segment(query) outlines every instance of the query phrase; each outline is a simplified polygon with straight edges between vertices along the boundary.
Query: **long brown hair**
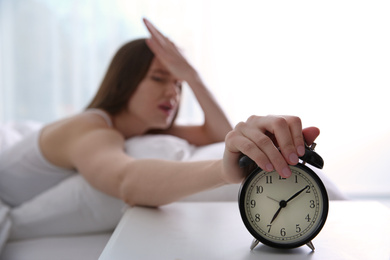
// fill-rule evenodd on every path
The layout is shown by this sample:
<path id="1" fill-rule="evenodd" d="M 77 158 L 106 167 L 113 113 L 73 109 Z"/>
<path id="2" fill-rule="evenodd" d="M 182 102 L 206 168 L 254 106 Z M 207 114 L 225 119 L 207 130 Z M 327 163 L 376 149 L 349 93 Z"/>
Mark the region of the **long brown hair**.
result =
<path id="1" fill-rule="evenodd" d="M 117 114 L 122 111 L 127 107 L 128 102 L 138 86 L 147 73 L 153 59 L 154 55 L 147 45 L 145 39 L 138 39 L 124 44 L 117 52 L 114 56 L 110 64 L 97 93 L 87 108 L 99 108 L 104 110 L 113 115 Z"/>

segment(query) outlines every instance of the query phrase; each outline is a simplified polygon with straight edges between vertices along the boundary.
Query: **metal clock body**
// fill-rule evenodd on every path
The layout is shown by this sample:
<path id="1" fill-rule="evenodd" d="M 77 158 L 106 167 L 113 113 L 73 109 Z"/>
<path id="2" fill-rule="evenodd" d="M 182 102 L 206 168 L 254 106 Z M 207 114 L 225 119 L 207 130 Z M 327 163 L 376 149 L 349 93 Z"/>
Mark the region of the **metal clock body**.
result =
<path id="1" fill-rule="evenodd" d="M 306 154 L 302 157 L 305 161 L 294 166 L 289 166 L 292 172 L 292 176 L 286 179 L 281 177 L 276 171 L 270 172 L 265 171 L 258 167 L 250 173 L 241 186 L 239 193 L 239 207 L 241 216 L 244 223 L 249 232 L 253 235 L 254 239 L 250 249 L 252 249 L 260 242 L 269 246 L 279 248 L 295 248 L 306 244 L 314 251 L 314 247 L 311 241 L 321 230 L 325 223 L 328 213 L 329 204 L 326 189 L 321 180 L 316 173 L 304 164 L 312 162 L 317 168 L 322 168 L 323 164 L 322 158 L 314 152 L 314 145 L 311 149 L 307 148 Z M 250 159 L 247 157 L 240 161 L 241 166 L 247 166 Z"/>

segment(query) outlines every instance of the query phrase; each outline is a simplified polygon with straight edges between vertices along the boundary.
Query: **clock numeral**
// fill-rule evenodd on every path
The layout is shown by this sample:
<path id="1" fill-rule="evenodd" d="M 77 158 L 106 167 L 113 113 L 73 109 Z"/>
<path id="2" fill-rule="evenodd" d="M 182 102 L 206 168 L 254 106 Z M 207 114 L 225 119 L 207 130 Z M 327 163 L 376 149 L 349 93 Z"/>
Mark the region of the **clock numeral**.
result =
<path id="1" fill-rule="evenodd" d="M 299 176 L 295 175 L 295 183 L 298 183 L 298 177 Z"/>
<path id="2" fill-rule="evenodd" d="M 255 220 L 256 222 L 260 222 L 260 214 L 255 214 Z"/>
<path id="3" fill-rule="evenodd" d="M 266 184 L 272 184 L 272 176 L 266 176 Z"/>
<path id="4" fill-rule="evenodd" d="M 315 208 L 315 201 L 314 200 L 310 200 L 310 208 Z"/>
<path id="5" fill-rule="evenodd" d="M 284 178 L 279 175 L 279 180 L 286 180 L 286 178 Z"/>
<path id="6" fill-rule="evenodd" d="M 268 233 L 270 233 L 272 225 L 267 225 L 268 231 Z"/>
<path id="7" fill-rule="evenodd" d="M 301 229 L 300 224 L 296 224 L 296 233 L 300 233 L 301 231 Z"/>
<path id="8" fill-rule="evenodd" d="M 256 186 L 256 193 L 259 194 L 263 193 L 264 189 L 263 190 L 263 186 Z"/>
<path id="9" fill-rule="evenodd" d="M 256 206 L 256 201 L 255 200 L 251 200 L 250 205 L 251 203 L 251 208 L 255 208 Z"/>
<path id="10" fill-rule="evenodd" d="M 309 185 L 306 191 L 306 193 L 311 193 L 311 187 Z"/>
<path id="11" fill-rule="evenodd" d="M 310 222 L 311 220 L 310 216 L 309 215 L 309 214 L 304 218 L 308 221 L 306 222 Z"/>
<path id="12" fill-rule="evenodd" d="M 282 228 L 280 232 L 281 236 L 285 237 L 286 235 L 286 233 L 285 228 Z"/>

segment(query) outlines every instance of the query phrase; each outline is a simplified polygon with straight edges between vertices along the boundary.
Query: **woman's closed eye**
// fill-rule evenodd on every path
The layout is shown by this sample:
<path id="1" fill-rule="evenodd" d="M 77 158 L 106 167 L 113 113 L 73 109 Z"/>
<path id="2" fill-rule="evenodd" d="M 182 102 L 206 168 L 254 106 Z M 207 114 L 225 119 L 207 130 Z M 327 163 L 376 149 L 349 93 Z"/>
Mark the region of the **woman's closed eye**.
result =
<path id="1" fill-rule="evenodd" d="M 164 77 L 158 76 L 151 76 L 151 79 L 157 82 L 161 82 L 162 83 L 167 81 Z"/>
<path id="2" fill-rule="evenodd" d="M 150 77 L 153 81 L 159 82 L 157 83 L 162 83 L 164 84 L 170 82 L 171 79 L 163 76 L 159 76 L 153 75 Z M 177 88 L 181 91 L 182 87 L 182 84 L 183 82 L 179 80 L 176 80 L 173 82 Z"/>

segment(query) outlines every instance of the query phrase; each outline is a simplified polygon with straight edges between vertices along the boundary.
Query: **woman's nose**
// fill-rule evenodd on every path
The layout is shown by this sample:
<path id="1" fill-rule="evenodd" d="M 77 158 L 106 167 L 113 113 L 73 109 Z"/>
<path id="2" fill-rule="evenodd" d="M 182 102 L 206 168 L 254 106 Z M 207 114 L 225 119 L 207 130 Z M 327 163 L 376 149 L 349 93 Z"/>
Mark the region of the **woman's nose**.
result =
<path id="1" fill-rule="evenodd" d="M 180 89 L 180 85 L 177 83 L 176 82 L 168 84 L 166 91 L 166 94 L 170 96 L 175 96 L 179 95 L 181 90 Z"/>

